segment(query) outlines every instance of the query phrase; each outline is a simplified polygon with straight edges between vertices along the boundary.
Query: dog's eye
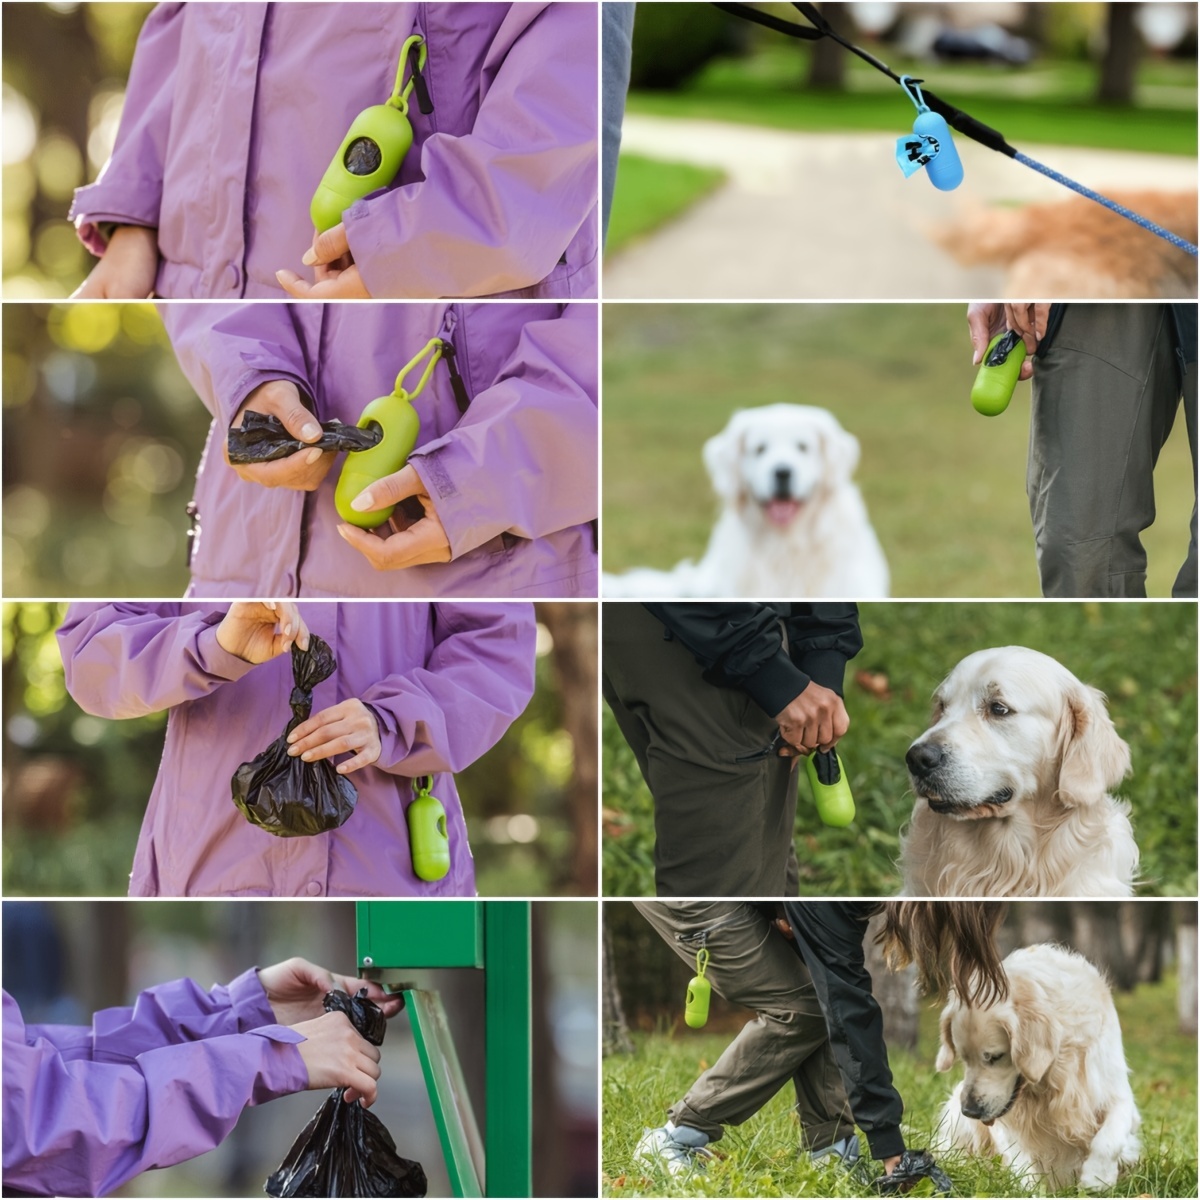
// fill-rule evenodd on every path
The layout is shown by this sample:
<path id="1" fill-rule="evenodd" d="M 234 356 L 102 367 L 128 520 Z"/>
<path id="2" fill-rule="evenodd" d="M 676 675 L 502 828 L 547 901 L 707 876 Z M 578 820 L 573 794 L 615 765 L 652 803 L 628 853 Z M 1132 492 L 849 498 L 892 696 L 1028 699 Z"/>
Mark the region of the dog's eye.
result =
<path id="1" fill-rule="evenodd" d="M 809 445 L 805 442 L 797 442 L 797 448 L 800 453 L 807 453 L 809 449 Z"/>
<path id="2" fill-rule="evenodd" d="M 988 707 L 989 711 L 992 716 L 1000 718 L 1009 715 L 1010 711 L 1002 702 L 996 701 L 992 701 Z"/>
<path id="3" fill-rule="evenodd" d="M 766 443 L 761 443 L 754 447 L 753 454 L 756 456 L 760 456 L 766 452 L 767 448 Z"/>

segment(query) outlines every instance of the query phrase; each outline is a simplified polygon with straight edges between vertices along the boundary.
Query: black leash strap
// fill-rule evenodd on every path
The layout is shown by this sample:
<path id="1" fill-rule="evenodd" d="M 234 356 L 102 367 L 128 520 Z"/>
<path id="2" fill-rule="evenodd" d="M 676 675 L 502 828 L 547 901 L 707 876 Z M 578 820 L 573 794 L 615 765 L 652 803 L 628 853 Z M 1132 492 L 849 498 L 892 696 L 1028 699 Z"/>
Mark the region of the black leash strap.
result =
<path id="1" fill-rule="evenodd" d="M 899 85 L 901 78 L 888 65 L 837 33 L 814 5 L 800 0 L 793 0 L 793 6 L 811 23 L 811 27 L 786 21 L 742 3 L 717 2 L 714 6 L 732 15 L 788 36 L 808 41 L 815 41 L 828 37 L 894 81 Z M 993 150 L 1015 158 L 1018 151 L 1008 143 L 1000 132 L 986 125 L 927 90 L 922 91 L 929 108 L 943 116 L 949 125 L 967 137 Z"/>

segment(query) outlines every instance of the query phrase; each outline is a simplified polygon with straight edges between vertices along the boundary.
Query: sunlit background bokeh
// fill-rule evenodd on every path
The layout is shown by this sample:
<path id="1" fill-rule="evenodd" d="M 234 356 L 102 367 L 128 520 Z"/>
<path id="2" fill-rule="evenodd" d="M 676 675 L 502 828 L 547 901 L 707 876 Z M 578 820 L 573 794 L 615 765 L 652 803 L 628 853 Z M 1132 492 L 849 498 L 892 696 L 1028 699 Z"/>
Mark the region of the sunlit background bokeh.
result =
<path id="1" fill-rule="evenodd" d="M 138 33 L 152 3 L 28 3 L 3 5 L 3 270 L 5 299 L 63 297 L 78 285 L 93 262 L 66 219 L 74 188 L 94 179 L 109 156 L 119 122 L 127 77 Z"/>
<path id="2" fill-rule="evenodd" d="M 7 305 L 3 312 L 3 578 L 5 596 L 181 596 L 186 586 L 187 507 L 210 416 L 179 370 L 157 313 L 149 304 Z"/>

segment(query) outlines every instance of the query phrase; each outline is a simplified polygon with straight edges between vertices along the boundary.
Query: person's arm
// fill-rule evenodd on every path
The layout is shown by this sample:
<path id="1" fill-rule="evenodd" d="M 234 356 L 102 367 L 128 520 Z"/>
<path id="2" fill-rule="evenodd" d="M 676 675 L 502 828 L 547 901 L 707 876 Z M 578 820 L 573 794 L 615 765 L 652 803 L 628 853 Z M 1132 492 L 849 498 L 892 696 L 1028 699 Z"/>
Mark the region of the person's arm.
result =
<path id="1" fill-rule="evenodd" d="M 67 690 L 82 708 L 93 715 L 116 719 L 147 715 L 209 694 L 224 684 L 241 678 L 256 665 L 224 649 L 218 639 L 218 627 L 228 615 L 223 611 L 179 613 L 179 605 L 77 603 L 70 606 L 57 636 L 63 660 Z"/>
<path id="2" fill-rule="evenodd" d="M 480 69 L 490 83 L 471 132 L 459 137 L 435 132 L 420 150 L 423 180 L 355 203 L 343 214 L 345 236 L 368 293 L 376 297 L 431 297 L 480 296 L 532 286 L 550 274 L 597 202 L 597 58 L 595 9 L 585 4 L 512 4 Z"/>
<path id="3" fill-rule="evenodd" d="M 793 611 L 785 620 L 788 636 L 790 657 L 813 681 L 843 696 L 846 663 L 861 651 L 863 644 L 857 603 L 813 603 L 808 605 L 793 605 Z"/>
<path id="4" fill-rule="evenodd" d="M 360 698 L 378 717 L 381 750 L 376 767 L 406 777 L 464 769 L 496 744 L 531 699 L 534 692 L 536 624 L 531 604 L 435 604 L 433 647 L 423 668 L 409 673 L 387 677 L 366 690 Z"/>
<path id="5" fill-rule="evenodd" d="M 737 687 L 745 691 L 769 716 L 775 716 L 808 687 L 811 677 L 792 662 L 784 647 L 780 613 L 768 605 L 752 602 L 647 603 L 643 606 L 665 626 L 688 649 L 705 672 L 705 678 L 718 686 Z"/>
<path id="6" fill-rule="evenodd" d="M 828 1028 L 830 1043 L 842 1077 L 854 1119 L 866 1135 L 874 1159 L 889 1160 L 905 1152 L 900 1126 L 904 1104 L 893 1084 L 884 1040 L 882 1012 L 872 993 L 871 979 L 865 965 L 863 943 L 873 905 L 868 902 L 813 902 L 785 901 L 782 906 L 794 937 L 793 945 L 809 970 Z"/>
<path id="7" fill-rule="evenodd" d="M 3 1179 L 6 1187 L 48 1196 L 103 1196 L 142 1171 L 175 1164 L 214 1148 L 229 1134 L 243 1109 L 308 1087 L 309 1074 L 297 1045 L 305 1041 L 304 1034 L 276 1025 L 148 1049 L 117 1061 L 69 1060 L 49 1040 L 24 1027 L 14 1000 L 4 993 L 3 1114 Z"/>
<path id="8" fill-rule="evenodd" d="M 125 94 L 121 119 L 112 154 L 94 183 L 77 189 L 70 213 L 80 239 L 96 256 L 104 255 L 108 239 L 103 227 L 114 225 L 158 227 L 167 144 L 173 108 L 175 78 L 187 6 L 180 3 L 158 4 L 148 16 L 139 34 Z"/>

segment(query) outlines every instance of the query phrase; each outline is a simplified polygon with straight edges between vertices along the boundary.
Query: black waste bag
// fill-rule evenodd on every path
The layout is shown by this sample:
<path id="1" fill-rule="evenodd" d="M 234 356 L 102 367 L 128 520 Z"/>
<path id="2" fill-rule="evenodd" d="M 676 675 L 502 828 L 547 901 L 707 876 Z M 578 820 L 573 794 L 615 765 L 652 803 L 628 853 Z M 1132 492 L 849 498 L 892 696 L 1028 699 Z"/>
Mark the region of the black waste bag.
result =
<path id="1" fill-rule="evenodd" d="M 347 1104 L 343 1099 L 343 1089 L 333 1090 L 298 1137 L 279 1168 L 268 1179 L 263 1190 L 271 1197 L 424 1197 L 428 1182 L 420 1163 L 398 1156 L 394 1141 L 381 1121 L 357 1102 Z M 365 988 L 352 998 L 342 991 L 329 992 L 323 1001 L 326 1011 L 344 1011 L 361 1035 L 376 1046 L 382 1043 L 387 1024 L 381 1010 L 367 998 Z"/>
<path id="2" fill-rule="evenodd" d="M 230 428 L 227 438 L 228 459 L 234 465 L 260 463 L 278 460 L 303 450 L 317 448 L 323 451 L 358 452 L 379 445 L 383 435 L 382 427 L 373 421 L 367 429 L 345 424 L 336 419 L 322 424 L 323 434 L 317 442 L 305 443 L 291 436 L 277 416 L 248 411 L 244 414 L 242 428 Z"/>
<path id="3" fill-rule="evenodd" d="M 291 650 L 294 687 L 289 700 L 293 716 L 282 735 L 254 759 L 239 766 L 231 781 L 233 801 L 249 822 L 279 837 L 312 836 L 341 826 L 353 813 L 357 799 L 357 790 L 347 777 L 338 774 L 331 759 L 308 762 L 288 754 L 287 734 L 311 715 L 313 688 L 331 675 L 337 666 L 328 643 L 312 634 L 308 651 L 301 651 L 295 643 Z"/>

